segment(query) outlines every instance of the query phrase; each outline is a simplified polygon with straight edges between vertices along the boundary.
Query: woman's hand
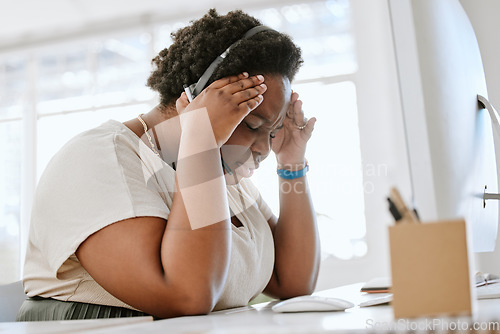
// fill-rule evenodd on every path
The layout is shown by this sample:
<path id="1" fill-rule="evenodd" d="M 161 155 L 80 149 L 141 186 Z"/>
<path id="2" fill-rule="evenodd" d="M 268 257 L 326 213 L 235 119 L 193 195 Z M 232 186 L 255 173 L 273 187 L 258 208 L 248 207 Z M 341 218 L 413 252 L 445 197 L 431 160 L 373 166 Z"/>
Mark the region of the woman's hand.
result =
<path id="1" fill-rule="evenodd" d="M 213 133 L 218 147 L 220 147 L 226 142 L 243 119 L 263 101 L 263 94 L 267 88 L 264 83 L 264 77 L 260 75 L 248 77 L 248 73 L 243 73 L 239 75 L 220 79 L 205 88 L 190 104 L 184 92 L 175 104 L 179 115 L 186 112 L 202 108 L 206 108 L 210 120 Z"/>
<path id="2" fill-rule="evenodd" d="M 307 143 L 311 136 L 316 120 L 314 117 L 308 120 L 304 115 L 302 108 L 302 101 L 298 99 L 299 95 L 295 92 L 292 93 L 289 109 L 286 117 L 283 123 L 283 128 L 277 133 L 272 141 L 272 149 L 275 153 L 279 164 L 284 166 L 288 166 L 287 169 L 293 169 L 299 165 L 303 165 L 305 161 L 305 154 Z"/>

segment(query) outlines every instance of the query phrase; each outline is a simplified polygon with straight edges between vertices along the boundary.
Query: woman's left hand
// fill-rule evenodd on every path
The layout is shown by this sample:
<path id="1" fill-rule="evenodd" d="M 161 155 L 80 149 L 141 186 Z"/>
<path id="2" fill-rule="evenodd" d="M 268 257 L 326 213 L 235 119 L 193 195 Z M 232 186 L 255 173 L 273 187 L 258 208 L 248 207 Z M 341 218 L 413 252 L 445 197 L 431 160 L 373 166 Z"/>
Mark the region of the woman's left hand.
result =
<path id="1" fill-rule="evenodd" d="M 272 149 L 276 155 L 279 164 L 293 169 L 294 166 L 301 165 L 305 162 L 305 154 L 307 143 L 311 136 L 316 120 L 314 117 L 310 119 L 305 118 L 302 108 L 302 101 L 298 99 L 299 95 L 295 92 L 292 92 L 289 108 L 285 119 L 283 123 L 283 128 L 277 132 L 275 138 L 272 139 Z"/>

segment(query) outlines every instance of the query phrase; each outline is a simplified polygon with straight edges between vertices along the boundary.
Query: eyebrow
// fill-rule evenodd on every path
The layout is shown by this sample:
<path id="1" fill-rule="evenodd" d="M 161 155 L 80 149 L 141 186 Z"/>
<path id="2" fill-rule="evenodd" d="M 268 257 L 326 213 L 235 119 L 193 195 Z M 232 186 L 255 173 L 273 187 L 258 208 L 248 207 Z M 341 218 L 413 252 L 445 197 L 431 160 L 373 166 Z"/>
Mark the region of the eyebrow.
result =
<path id="1" fill-rule="evenodd" d="M 269 124 L 270 122 L 271 124 L 271 121 L 263 116 L 259 114 L 249 114 L 249 116 L 253 116 L 257 117 L 261 119 L 265 122 Z"/>
<path id="2" fill-rule="evenodd" d="M 268 124 L 272 125 L 271 121 L 262 115 L 258 114 L 254 114 L 250 113 L 249 115 L 248 113 L 248 116 L 252 116 L 257 117 L 261 119 L 267 124 Z M 283 122 L 281 122 L 281 125 L 277 126 L 276 129 L 281 129 L 283 126 Z"/>

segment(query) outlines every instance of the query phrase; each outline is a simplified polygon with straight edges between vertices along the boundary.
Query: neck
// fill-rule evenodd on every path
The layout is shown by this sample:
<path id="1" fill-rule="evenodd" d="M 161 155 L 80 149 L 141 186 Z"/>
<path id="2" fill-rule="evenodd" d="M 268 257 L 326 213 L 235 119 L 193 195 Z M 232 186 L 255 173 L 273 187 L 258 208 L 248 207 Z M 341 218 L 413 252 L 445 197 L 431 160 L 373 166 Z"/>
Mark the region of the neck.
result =
<path id="1" fill-rule="evenodd" d="M 148 112 L 143 114 L 141 117 L 146 122 L 148 129 L 154 129 L 157 125 L 174 117 L 177 116 L 177 112 L 174 106 L 168 107 L 157 105 L 152 109 Z M 144 129 L 142 125 L 136 117 L 134 119 L 124 122 L 125 125 L 136 134 L 140 139 L 144 134 Z"/>
<path id="2" fill-rule="evenodd" d="M 156 107 L 141 116 L 147 126 L 148 131 L 153 141 L 155 146 L 161 154 L 162 159 L 169 164 L 177 160 L 180 136 L 180 125 L 177 112 L 175 106 L 166 106 L 157 105 Z M 149 146 L 151 146 L 145 134 L 143 124 L 136 118 L 123 123 Z"/>
<path id="3" fill-rule="evenodd" d="M 167 106 L 157 105 L 151 110 L 147 113 L 145 113 L 142 117 L 148 125 L 148 128 L 155 128 L 160 124 L 178 115 L 177 111 L 175 106 Z"/>

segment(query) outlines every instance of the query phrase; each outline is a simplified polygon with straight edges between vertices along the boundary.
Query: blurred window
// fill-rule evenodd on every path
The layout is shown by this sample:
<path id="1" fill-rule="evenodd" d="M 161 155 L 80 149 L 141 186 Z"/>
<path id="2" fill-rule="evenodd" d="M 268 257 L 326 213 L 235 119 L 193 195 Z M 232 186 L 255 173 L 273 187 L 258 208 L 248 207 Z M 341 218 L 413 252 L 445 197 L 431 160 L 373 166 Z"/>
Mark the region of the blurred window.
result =
<path id="1" fill-rule="evenodd" d="M 62 145 L 77 133 L 98 125 L 110 118 L 125 122 L 158 103 L 156 95 L 144 85 L 151 70 L 151 60 L 155 54 L 172 43 L 170 33 L 188 24 L 189 19 L 159 23 L 147 29 L 114 37 L 97 37 L 76 46 L 72 43 L 51 47 L 49 51 L 32 51 L 33 66 L 29 67 L 24 57 L 0 59 L 0 151 L 2 157 L 0 167 L 0 284 L 19 279 L 22 263 L 20 248 L 26 235 L 21 235 L 21 210 L 29 216 L 30 208 L 22 206 L 21 190 L 23 182 L 37 182 L 21 178 L 24 165 L 36 166 L 37 181 L 49 160 Z M 330 0 L 298 3 L 250 10 L 249 13 L 261 19 L 264 24 L 290 35 L 301 48 L 305 62 L 291 87 L 300 94 L 307 116 L 319 118 L 307 155 L 310 165 L 309 181 L 317 213 L 322 243 L 323 256 L 334 256 L 341 259 L 350 259 L 366 255 L 364 204 L 363 191 L 369 191 L 363 183 L 357 118 L 355 73 L 357 66 L 349 0 Z M 276 162 L 270 157 L 255 174 L 254 181 L 274 211 L 278 214 Z M 34 117 L 36 124 L 35 140 L 27 140 L 34 135 L 26 133 L 23 127 L 24 117 Z M 37 153 L 27 161 L 23 161 L 23 148 Z"/>

